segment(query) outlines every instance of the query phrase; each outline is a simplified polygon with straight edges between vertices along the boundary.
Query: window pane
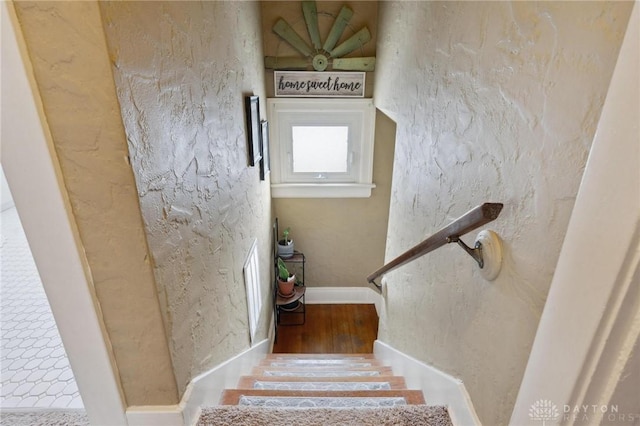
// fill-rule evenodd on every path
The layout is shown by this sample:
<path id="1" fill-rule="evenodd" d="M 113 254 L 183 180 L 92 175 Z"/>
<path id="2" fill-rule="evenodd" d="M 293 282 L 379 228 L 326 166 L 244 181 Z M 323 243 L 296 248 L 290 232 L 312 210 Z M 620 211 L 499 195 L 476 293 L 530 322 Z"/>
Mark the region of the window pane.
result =
<path id="1" fill-rule="evenodd" d="M 348 126 L 292 126 L 293 173 L 348 173 Z"/>

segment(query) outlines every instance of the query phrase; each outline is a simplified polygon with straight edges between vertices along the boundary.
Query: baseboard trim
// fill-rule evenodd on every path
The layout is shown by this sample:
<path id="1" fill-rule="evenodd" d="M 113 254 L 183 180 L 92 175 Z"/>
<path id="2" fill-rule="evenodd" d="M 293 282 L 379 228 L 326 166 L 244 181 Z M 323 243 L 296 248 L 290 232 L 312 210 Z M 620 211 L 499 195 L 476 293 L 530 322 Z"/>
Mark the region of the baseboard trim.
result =
<path id="1" fill-rule="evenodd" d="M 125 410 L 129 426 L 162 426 L 195 425 L 200 415 L 201 407 L 205 405 L 216 405 L 224 389 L 236 387 L 240 377 L 249 373 L 253 366 L 269 352 L 272 345 L 272 338 L 267 338 L 225 362 L 196 377 L 189 383 L 179 405 L 159 406 L 133 406 Z"/>
<path id="2" fill-rule="evenodd" d="M 127 408 L 126 413 L 127 421 L 129 426 L 150 426 L 154 425 L 159 426 L 170 426 L 183 425 L 183 411 L 181 405 L 170 405 L 168 406 L 132 406 Z"/>
<path id="3" fill-rule="evenodd" d="M 199 417 L 200 413 L 201 407 L 205 405 L 216 405 L 224 389 L 236 387 L 239 380 L 242 375 L 247 375 L 256 364 L 267 355 L 271 344 L 270 339 L 265 339 L 257 344 L 218 366 L 198 376 L 192 380 L 189 386 L 191 388 L 189 394 L 185 393 L 186 399 L 183 396 L 183 416 L 185 425 L 195 425 Z"/>
<path id="4" fill-rule="evenodd" d="M 376 357 L 391 366 L 395 375 L 404 375 L 408 389 L 422 389 L 425 400 L 429 405 L 444 405 L 448 406 L 450 416 L 454 425 L 481 425 L 467 391 L 462 381 L 397 350 L 377 339 L 374 343 L 374 353 Z"/>
<path id="5" fill-rule="evenodd" d="M 379 316 L 382 304 L 382 297 L 375 291 L 368 287 L 312 287 L 308 286 L 306 289 L 305 302 L 308 304 L 375 304 L 376 310 Z"/>

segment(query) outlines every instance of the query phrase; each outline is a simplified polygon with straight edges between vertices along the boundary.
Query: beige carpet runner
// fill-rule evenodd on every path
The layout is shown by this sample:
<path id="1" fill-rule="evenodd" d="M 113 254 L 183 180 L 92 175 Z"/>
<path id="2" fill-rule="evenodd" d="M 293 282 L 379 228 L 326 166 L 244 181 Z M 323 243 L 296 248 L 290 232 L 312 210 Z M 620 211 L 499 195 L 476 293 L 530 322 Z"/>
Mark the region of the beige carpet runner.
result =
<path id="1" fill-rule="evenodd" d="M 228 389 L 224 391 L 217 407 L 203 407 L 198 426 L 229 425 L 309 426 L 314 425 L 395 425 L 452 426 L 451 420 L 446 407 L 426 405 L 422 391 L 407 389 L 404 377 L 393 375 L 391 367 L 384 365 L 371 354 L 271 354 L 254 367 L 251 375 L 242 377 L 236 389 Z"/>
<path id="2" fill-rule="evenodd" d="M 26 408 L 22 409 L 6 409 L 0 410 L 0 426 L 90 426 L 89 420 L 84 410 L 78 409 L 75 410 L 65 409 Z"/>
<path id="3" fill-rule="evenodd" d="M 386 408 L 362 408 L 340 409 L 323 408 L 295 409 L 236 406 L 222 406 L 204 409 L 197 426 L 237 426 L 241 425 L 252 426 L 328 426 L 344 426 L 348 425 L 359 426 L 399 425 L 414 426 L 452 426 L 446 407 L 421 405 L 406 405 Z"/>

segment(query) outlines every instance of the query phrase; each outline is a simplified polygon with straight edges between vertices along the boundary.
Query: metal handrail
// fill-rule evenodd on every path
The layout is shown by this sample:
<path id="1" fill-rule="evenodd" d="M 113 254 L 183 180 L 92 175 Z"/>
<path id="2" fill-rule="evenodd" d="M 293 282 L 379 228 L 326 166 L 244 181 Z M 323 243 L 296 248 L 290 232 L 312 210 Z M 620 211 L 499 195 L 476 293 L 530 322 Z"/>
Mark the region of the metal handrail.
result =
<path id="1" fill-rule="evenodd" d="M 375 286 L 376 290 L 382 292 L 382 286 L 376 283 L 375 280 L 383 275 L 436 249 L 450 242 L 456 242 L 461 243 L 459 237 L 467 233 L 496 219 L 499 215 L 503 207 L 503 203 L 485 203 L 474 208 L 420 243 L 405 252 L 389 262 L 379 269 L 368 276 L 367 281 Z"/>

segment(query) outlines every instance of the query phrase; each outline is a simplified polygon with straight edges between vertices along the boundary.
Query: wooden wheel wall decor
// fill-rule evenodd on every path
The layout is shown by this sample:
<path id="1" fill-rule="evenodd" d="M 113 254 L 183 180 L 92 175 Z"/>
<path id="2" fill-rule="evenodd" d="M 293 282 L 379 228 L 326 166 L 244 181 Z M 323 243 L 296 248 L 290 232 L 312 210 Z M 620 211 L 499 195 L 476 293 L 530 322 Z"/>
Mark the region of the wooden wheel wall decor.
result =
<path id="1" fill-rule="evenodd" d="M 322 44 L 318 22 L 318 13 L 315 1 L 302 1 L 302 10 L 311 45 L 310 45 L 282 18 L 278 19 L 272 29 L 280 38 L 301 53 L 303 57 L 285 56 L 265 56 L 265 68 L 279 70 L 305 70 L 311 67 L 316 71 L 324 71 L 328 69 L 348 71 L 375 71 L 375 57 L 356 57 L 344 58 L 344 56 L 350 54 L 371 40 L 369 29 L 365 26 L 343 42 L 336 46 L 343 34 L 354 12 L 349 6 L 344 5 L 335 19 L 332 28 Z"/>

